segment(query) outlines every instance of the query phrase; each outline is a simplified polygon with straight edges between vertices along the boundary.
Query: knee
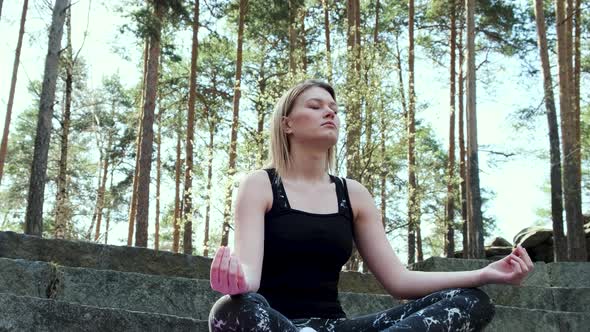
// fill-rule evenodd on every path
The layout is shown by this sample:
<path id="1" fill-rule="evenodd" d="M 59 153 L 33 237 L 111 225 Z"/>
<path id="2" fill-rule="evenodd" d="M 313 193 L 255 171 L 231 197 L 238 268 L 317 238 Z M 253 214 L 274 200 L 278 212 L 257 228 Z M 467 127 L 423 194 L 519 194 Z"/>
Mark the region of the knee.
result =
<path id="1" fill-rule="evenodd" d="M 493 301 L 486 292 L 478 288 L 459 288 L 460 296 L 464 298 L 467 306 L 473 311 L 481 313 L 485 316 L 491 320 L 495 313 L 495 307 Z"/>
<path id="2" fill-rule="evenodd" d="M 269 306 L 269 305 L 265 298 L 261 295 L 257 293 L 245 293 L 247 294 L 231 295 L 225 295 L 216 301 L 212 307 L 210 313 L 210 318 L 219 314 L 236 313 L 242 311 L 247 308 L 254 306 L 260 305 L 265 306 Z"/>
<path id="3" fill-rule="evenodd" d="M 242 316 L 249 316 L 249 313 L 255 311 L 254 308 L 262 306 L 270 306 L 266 300 L 262 295 L 255 293 L 245 293 L 247 294 L 233 295 L 225 295 L 216 301 L 211 308 L 208 319 L 209 323 L 210 331 L 223 330 L 223 327 L 229 327 L 225 325 L 230 325 L 235 321 L 237 325 Z"/>

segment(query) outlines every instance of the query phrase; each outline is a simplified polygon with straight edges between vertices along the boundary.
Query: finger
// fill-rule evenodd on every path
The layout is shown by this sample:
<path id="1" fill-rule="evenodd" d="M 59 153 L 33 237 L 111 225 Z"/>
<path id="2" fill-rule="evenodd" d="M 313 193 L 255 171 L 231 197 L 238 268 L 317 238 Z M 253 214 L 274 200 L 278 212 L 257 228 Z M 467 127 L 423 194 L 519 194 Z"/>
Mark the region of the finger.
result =
<path id="1" fill-rule="evenodd" d="M 511 255 L 511 264 L 513 267 L 513 272 L 517 274 L 522 274 L 522 269 L 520 265 L 516 259 L 515 260 L 514 255 Z"/>
<path id="2" fill-rule="evenodd" d="M 229 286 L 228 281 L 229 264 L 230 252 L 229 248 L 225 247 L 221 261 L 220 270 L 220 276 L 219 280 L 221 288 L 227 291 Z"/>
<path id="3" fill-rule="evenodd" d="M 234 294 L 238 293 L 237 276 L 238 278 L 238 258 L 231 254 L 230 259 L 228 275 L 228 283 L 230 294 Z"/>
<path id="4" fill-rule="evenodd" d="M 219 247 L 221 248 L 218 248 L 212 263 L 211 265 L 210 274 L 210 281 L 212 289 L 218 290 L 219 282 L 220 267 L 221 261 L 223 254 L 223 247 Z"/>
<path id="5" fill-rule="evenodd" d="M 530 271 L 532 271 L 534 268 L 534 264 L 531 259 L 526 250 L 526 249 L 519 245 L 519 249 L 520 254 L 518 256 L 522 258 L 525 262 Z"/>
<path id="6" fill-rule="evenodd" d="M 516 255 L 513 255 L 513 258 L 517 261 L 521 268 L 522 272 L 527 273 L 528 273 L 528 268 L 526 264 L 523 259 L 522 259 Z"/>

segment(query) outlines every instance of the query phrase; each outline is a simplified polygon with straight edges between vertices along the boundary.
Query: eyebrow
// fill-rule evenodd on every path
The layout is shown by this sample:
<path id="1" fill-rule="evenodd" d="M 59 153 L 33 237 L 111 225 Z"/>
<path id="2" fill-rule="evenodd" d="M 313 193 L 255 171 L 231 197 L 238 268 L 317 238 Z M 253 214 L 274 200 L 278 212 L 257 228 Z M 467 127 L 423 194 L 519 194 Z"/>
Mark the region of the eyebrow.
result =
<path id="1" fill-rule="evenodd" d="M 315 101 L 319 102 L 323 102 L 325 101 L 319 98 L 311 98 L 309 99 L 308 99 L 304 102 Z M 338 106 L 339 105 L 335 102 L 329 102 L 329 106 L 331 107 L 333 106 L 337 108 Z"/>

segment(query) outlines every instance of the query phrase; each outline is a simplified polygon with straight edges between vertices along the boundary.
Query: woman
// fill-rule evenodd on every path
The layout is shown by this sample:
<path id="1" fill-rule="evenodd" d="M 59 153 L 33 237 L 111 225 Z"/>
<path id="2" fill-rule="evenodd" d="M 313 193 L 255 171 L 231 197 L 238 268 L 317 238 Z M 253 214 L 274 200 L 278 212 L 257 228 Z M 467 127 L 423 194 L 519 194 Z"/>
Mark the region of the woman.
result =
<path id="1" fill-rule="evenodd" d="M 214 304 L 209 317 L 209 331 L 456 331 L 480 330 L 493 318 L 494 308 L 486 294 L 475 287 L 490 283 L 519 284 L 534 267 L 524 248 L 519 247 L 505 258 L 477 271 L 451 272 L 423 272 L 407 270 L 393 251 L 385 235 L 380 216 L 369 192 L 359 182 L 328 175 L 333 166 L 334 148 L 338 138 L 340 123 L 334 90 L 329 84 L 315 80 L 308 80 L 292 88 L 283 95 L 277 104 L 271 126 L 270 168 L 254 172 L 246 177 L 240 185 L 235 207 L 235 253 L 225 246 L 218 250 L 211 266 L 211 287 L 225 295 Z M 390 295 L 399 298 L 418 300 L 382 312 L 348 320 L 340 305 L 337 286 L 339 273 L 351 254 L 353 240 L 369 269 Z"/>

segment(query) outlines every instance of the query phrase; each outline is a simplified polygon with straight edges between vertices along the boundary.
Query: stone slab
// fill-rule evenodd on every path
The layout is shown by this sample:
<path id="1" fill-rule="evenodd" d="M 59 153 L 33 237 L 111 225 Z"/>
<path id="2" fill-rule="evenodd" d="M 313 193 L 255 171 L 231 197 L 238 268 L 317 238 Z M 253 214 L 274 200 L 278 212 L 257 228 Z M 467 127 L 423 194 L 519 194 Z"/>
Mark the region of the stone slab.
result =
<path id="1" fill-rule="evenodd" d="M 65 302 L 87 305 L 166 314 L 205 320 L 213 303 L 222 295 L 210 289 L 209 280 L 158 276 L 154 275 L 84 268 L 61 267 L 42 262 L 33 262 L 0 258 L 0 292 L 28 296 L 53 299 Z M 383 310 L 401 303 L 390 296 L 341 292 L 339 297 L 345 311 L 351 317 Z"/>
<path id="2" fill-rule="evenodd" d="M 53 300 L 26 297 L 0 293 L 0 331 L 97 331 L 186 331 L 207 332 L 207 321 L 184 318 L 168 315 L 151 314 L 139 312 L 95 307 L 74 304 Z M 523 331 L 540 331 L 559 332 L 563 331 L 578 332 L 587 331 L 587 327 L 590 323 L 590 313 L 569 313 L 541 310 L 534 310 L 501 306 L 496 306 L 496 315 L 485 331 L 490 332 Z"/>
<path id="3" fill-rule="evenodd" d="M 160 275 L 173 276 L 201 279 L 208 279 L 211 259 L 205 257 L 171 253 L 166 251 L 157 251 L 145 248 L 123 246 L 105 245 L 88 242 L 48 239 L 11 232 L 0 232 L 0 257 L 15 258 L 20 258 L 33 261 L 55 262 L 59 265 L 75 267 L 82 267 Z"/>
<path id="4" fill-rule="evenodd" d="M 547 264 L 548 268 L 549 282 L 551 286 L 562 287 L 590 287 L 590 262 L 557 262 Z"/>
<path id="5" fill-rule="evenodd" d="M 184 318 L 168 315 L 154 314 L 116 309 L 102 308 L 69 303 L 60 301 L 0 293 L 0 331 L 32 331 L 39 332 L 62 331 L 129 331 L 133 332 L 156 331 L 183 331 L 208 332 L 207 322 L 188 318 Z"/>
<path id="6" fill-rule="evenodd" d="M 222 295 L 210 289 L 209 280 L 168 277 L 138 273 L 82 268 L 62 267 L 47 263 L 0 258 L 0 292 L 45 298 L 51 298 L 63 301 L 102 307 L 109 307 L 174 315 L 199 319 L 206 319 L 211 305 Z M 482 288 L 489 294 L 496 304 L 530 308 L 579 312 L 590 312 L 590 288 L 551 288 L 527 286 L 521 287 L 502 285 L 487 285 Z M 376 312 L 400 303 L 388 295 L 364 293 L 341 288 L 341 300 L 346 312 L 353 316 L 358 314 Z"/>
<path id="7" fill-rule="evenodd" d="M 486 327 L 485 332 L 527 331 L 560 332 L 587 332 L 590 325 L 590 314 L 588 313 L 551 311 L 538 309 L 529 309 L 509 307 L 497 305 L 494 318 L 490 324 Z"/>

